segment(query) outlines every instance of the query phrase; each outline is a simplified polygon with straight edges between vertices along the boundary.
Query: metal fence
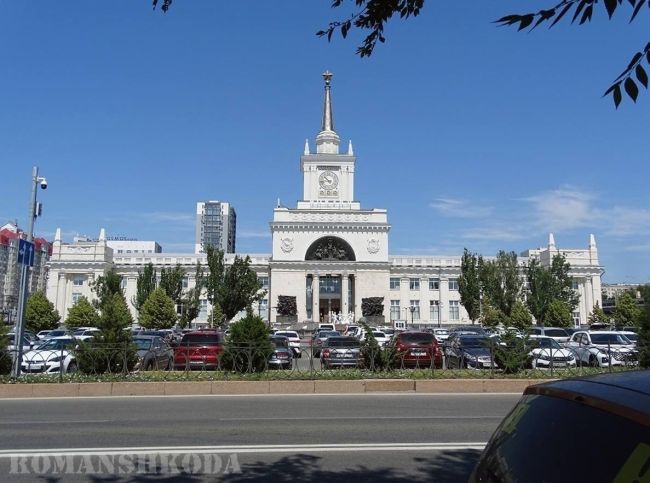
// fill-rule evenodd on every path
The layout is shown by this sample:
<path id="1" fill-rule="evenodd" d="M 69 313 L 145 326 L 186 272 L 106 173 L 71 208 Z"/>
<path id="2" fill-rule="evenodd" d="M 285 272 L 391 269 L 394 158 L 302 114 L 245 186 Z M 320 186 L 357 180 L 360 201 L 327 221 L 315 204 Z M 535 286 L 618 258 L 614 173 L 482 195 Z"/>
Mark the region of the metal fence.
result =
<path id="1" fill-rule="evenodd" d="M 532 377 L 568 377 L 620 370 L 633 370 L 638 368 L 638 353 L 634 351 L 623 351 L 613 346 L 599 349 L 587 347 L 531 350 L 531 346 L 508 347 L 495 342 L 487 345 L 480 355 L 456 351 L 442 346 L 416 347 L 399 350 L 392 346 L 380 347 L 362 343 L 351 347 L 319 347 L 310 342 L 301 344 L 300 348 L 278 347 L 268 344 L 219 345 L 215 347 L 194 346 L 190 345 L 138 353 L 135 346 L 129 343 L 115 344 L 83 344 L 61 347 L 55 350 L 31 350 L 24 353 L 21 363 L 22 375 L 40 375 L 62 379 L 65 374 L 79 373 L 93 375 L 110 374 L 116 376 L 151 371 L 205 372 L 275 374 L 279 371 L 298 374 L 303 378 L 318 378 L 336 371 L 362 371 L 389 375 L 399 372 L 401 377 L 410 371 L 420 371 L 419 377 L 435 376 L 490 378 L 522 374 Z M 0 371 L 7 375 L 12 365 L 17 363 L 15 352 L 3 351 L 0 355 Z"/>

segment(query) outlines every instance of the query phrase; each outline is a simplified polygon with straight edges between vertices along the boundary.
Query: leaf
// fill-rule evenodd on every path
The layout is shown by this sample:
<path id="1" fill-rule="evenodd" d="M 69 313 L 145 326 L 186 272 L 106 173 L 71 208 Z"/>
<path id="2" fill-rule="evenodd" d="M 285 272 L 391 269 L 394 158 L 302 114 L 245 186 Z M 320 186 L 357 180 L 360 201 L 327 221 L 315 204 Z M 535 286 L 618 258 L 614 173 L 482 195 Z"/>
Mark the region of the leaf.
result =
<path id="1" fill-rule="evenodd" d="M 610 20 L 615 10 L 618 5 L 618 1 L 616 0 L 604 0 L 605 5 L 608 13 Z"/>
<path id="2" fill-rule="evenodd" d="M 625 81 L 624 85 L 626 93 L 635 103 L 638 95 L 638 88 L 635 83 L 631 77 L 628 77 Z"/>
<path id="3" fill-rule="evenodd" d="M 532 14 L 527 14 L 522 17 L 520 23 L 518 30 L 519 32 L 527 27 L 532 23 L 534 19 L 534 15 Z"/>
<path id="4" fill-rule="evenodd" d="M 639 64 L 636 68 L 636 76 L 639 81 L 647 90 L 648 84 L 648 76 L 644 68 Z"/>
<path id="5" fill-rule="evenodd" d="M 616 87 L 613 92 L 613 99 L 615 103 L 615 106 L 617 109 L 622 99 L 620 87 L 620 84 L 616 84 Z"/>
<path id="6" fill-rule="evenodd" d="M 586 21 L 590 21 L 592 16 L 593 10 L 593 5 L 589 5 L 585 10 L 581 19 L 579 23 L 581 25 L 585 23 Z"/>
<path id="7" fill-rule="evenodd" d="M 611 93 L 614 89 L 619 88 L 620 90 L 620 82 L 619 82 L 612 84 L 603 95 L 603 97 L 604 97 Z"/>
<path id="8" fill-rule="evenodd" d="M 639 2 L 634 9 L 633 13 L 631 17 L 630 22 L 632 22 L 635 18 L 644 4 L 648 0 L 640 0 Z"/>
<path id="9" fill-rule="evenodd" d="M 560 20 L 568 11 L 573 5 L 572 3 L 568 3 L 562 10 L 554 20 L 549 28 L 554 26 L 556 23 L 560 21 Z"/>
<path id="10" fill-rule="evenodd" d="M 571 21 L 573 24 L 582 11 L 586 4 L 586 0 L 581 0 L 577 7 L 573 17 Z"/>

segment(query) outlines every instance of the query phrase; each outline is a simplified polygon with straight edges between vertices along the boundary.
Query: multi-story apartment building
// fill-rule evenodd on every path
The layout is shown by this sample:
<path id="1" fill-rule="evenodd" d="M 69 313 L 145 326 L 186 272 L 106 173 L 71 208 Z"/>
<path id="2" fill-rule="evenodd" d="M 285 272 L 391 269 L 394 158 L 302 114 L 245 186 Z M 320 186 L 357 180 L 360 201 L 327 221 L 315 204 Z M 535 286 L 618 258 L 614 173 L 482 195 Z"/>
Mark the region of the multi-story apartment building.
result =
<path id="1" fill-rule="evenodd" d="M 234 253 L 236 245 L 236 212 L 229 202 L 211 201 L 205 202 L 198 202 L 196 212 L 195 253 L 204 253 L 208 245 L 211 245 L 222 250 L 226 253 Z"/>

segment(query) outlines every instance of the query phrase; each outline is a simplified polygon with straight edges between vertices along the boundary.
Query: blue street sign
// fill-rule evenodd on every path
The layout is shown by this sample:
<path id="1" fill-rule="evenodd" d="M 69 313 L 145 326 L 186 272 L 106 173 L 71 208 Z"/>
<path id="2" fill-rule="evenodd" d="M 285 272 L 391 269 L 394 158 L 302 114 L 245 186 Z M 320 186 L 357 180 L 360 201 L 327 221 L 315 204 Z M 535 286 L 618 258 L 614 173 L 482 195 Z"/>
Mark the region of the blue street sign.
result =
<path id="1" fill-rule="evenodd" d="M 18 263 L 30 266 L 33 266 L 34 260 L 34 244 L 26 240 L 20 239 L 19 242 L 18 259 Z"/>

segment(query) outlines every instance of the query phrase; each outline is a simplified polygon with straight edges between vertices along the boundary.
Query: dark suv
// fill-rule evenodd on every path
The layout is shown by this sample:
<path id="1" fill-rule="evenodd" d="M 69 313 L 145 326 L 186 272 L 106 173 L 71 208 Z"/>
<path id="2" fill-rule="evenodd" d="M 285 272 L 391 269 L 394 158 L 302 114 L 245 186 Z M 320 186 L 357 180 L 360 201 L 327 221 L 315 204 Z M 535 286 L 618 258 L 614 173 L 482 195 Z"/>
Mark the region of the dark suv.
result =
<path id="1" fill-rule="evenodd" d="M 215 330 L 192 331 L 184 334 L 179 344 L 174 349 L 174 368 L 182 370 L 185 369 L 214 369 L 218 368 L 219 362 L 219 355 L 224 351 L 224 338 L 223 333 Z"/>
<path id="2" fill-rule="evenodd" d="M 393 346 L 395 362 L 398 367 L 431 367 L 432 365 L 438 368 L 442 368 L 442 354 L 437 340 L 432 333 L 423 331 L 406 331 L 396 335 L 393 340 Z"/>

